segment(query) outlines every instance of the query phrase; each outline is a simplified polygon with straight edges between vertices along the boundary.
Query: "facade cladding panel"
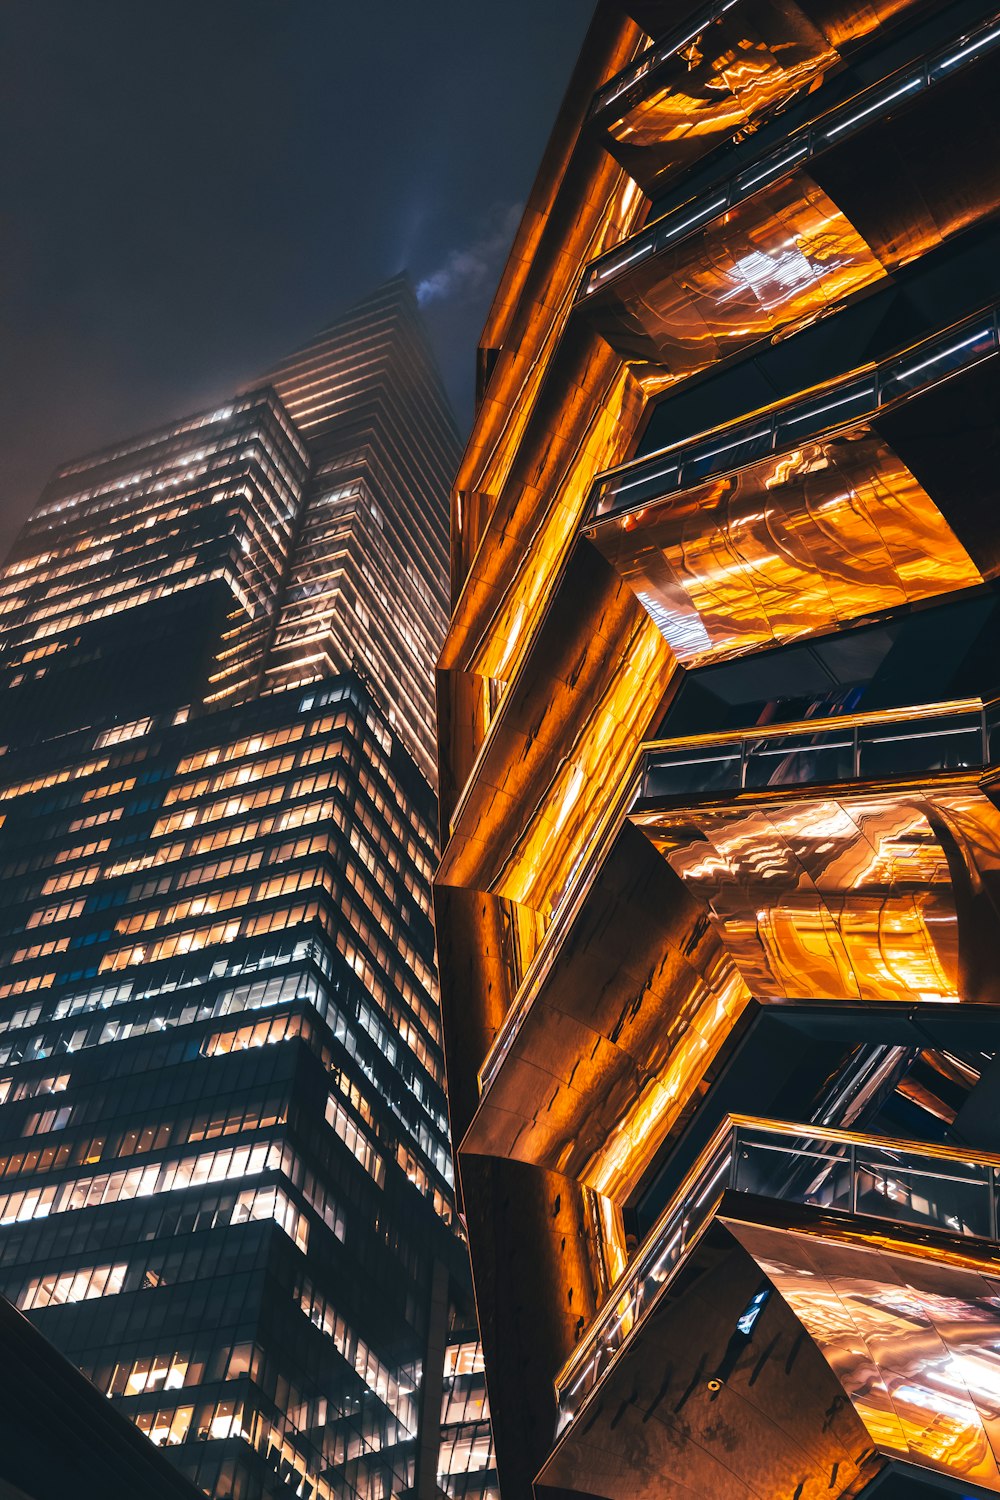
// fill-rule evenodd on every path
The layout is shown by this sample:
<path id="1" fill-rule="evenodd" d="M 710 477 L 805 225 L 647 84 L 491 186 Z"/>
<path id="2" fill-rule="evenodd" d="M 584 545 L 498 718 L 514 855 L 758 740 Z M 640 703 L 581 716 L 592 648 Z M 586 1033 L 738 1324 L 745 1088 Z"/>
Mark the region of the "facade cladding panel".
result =
<path id="1" fill-rule="evenodd" d="M 438 667 L 442 857 L 435 894 L 450 1105 L 504 1497 L 710 1500 L 1000 1494 L 1000 1129 L 1000 667 L 996 477 L 1000 455 L 1000 11 L 979 1 L 874 4 L 600 0 L 481 339 L 477 415 L 452 498 L 452 617 Z"/>
<path id="2" fill-rule="evenodd" d="M 207 1494 L 228 1499 L 435 1496 L 442 1464 L 475 1496 L 497 1495 L 486 1407 L 441 1441 L 448 1349 L 473 1318 L 466 1257 L 454 1202 L 430 904 L 437 841 L 435 792 L 421 767 L 431 729 L 370 653 L 356 610 L 342 639 L 359 632 L 354 664 L 327 649 L 292 686 L 294 653 L 279 628 L 315 553 L 312 507 L 325 505 L 313 472 L 326 461 L 268 384 L 216 411 L 60 470 L 17 542 L 1 579 L 8 710 L 0 769 L 0 1289 Z M 386 369 L 361 414 L 347 401 L 337 420 L 368 431 L 397 380 L 403 391 L 385 425 L 412 417 L 411 383 L 438 401 L 436 437 L 413 509 L 443 509 L 450 424 L 407 283 L 394 281 L 337 326 L 361 338 L 369 321 L 377 327 Z M 343 576 L 375 577 L 366 604 L 383 631 L 390 610 L 414 615 L 436 587 L 429 549 L 413 563 L 424 583 L 407 594 L 399 575 L 358 554 L 381 536 L 378 519 L 345 535 L 343 572 L 317 572 L 310 585 L 316 613 L 330 624 L 348 609 Z M 424 633 L 398 646 L 412 678 L 432 678 L 436 623 L 428 614 Z M 357 460 L 358 508 L 385 493 Z M 420 471 L 421 430 L 398 436 Z"/>

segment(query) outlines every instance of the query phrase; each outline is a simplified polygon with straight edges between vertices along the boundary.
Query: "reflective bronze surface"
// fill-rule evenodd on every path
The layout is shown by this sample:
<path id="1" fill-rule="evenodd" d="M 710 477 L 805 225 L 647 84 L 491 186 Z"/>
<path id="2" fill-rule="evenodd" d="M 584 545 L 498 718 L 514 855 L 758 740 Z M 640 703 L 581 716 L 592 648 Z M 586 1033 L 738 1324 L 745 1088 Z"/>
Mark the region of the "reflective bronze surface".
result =
<path id="1" fill-rule="evenodd" d="M 989 694 L 980 682 L 898 685 L 872 702 L 909 704 L 911 717 L 867 727 L 808 718 L 830 710 L 821 683 L 783 740 L 748 730 L 785 713 L 784 682 L 713 699 L 714 663 L 737 675 L 777 644 L 871 622 L 879 629 L 947 594 L 975 590 L 984 616 L 1000 563 L 996 518 L 996 324 L 958 365 L 943 343 L 983 307 L 950 287 L 947 311 L 932 304 L 950 270 L 989 248 L 976 229 L 1000 208 L 1000 111 L 995 59 L 930 55 L 962 27 L 898 0 L 736 0 L 719 23 L 659 0 L 601 1 L 482 338 L 478 413 L 453 500 L 453 621 L 439 666 L 443 854 L 436 912 L 452 1112 L 505 1500 L 580 1496 L 814 1500 L 856 1496 L 897 1463 L 990 1493 L 990 1412 L 968 1383 L 951 1409 L 941 1361 L 979 1357 L 978 1292 L 949 1285 L 956 1327 L 930 1278 L 935 1265 L 983 1279 L 992 1252 L 904 1225 L 851 1217 L 834 1195 L 752 1211 L 744 1180 L 724 1203 L 725 1223 L 702 1219 L 658 1300 L 626 1303 L 648 1230 L 726 1112 L 735 1074 L 747 1099 L 766 1045 L 769 1098 L 819 1116 L 782 1067 L 807 1055 L 838 1110 L 844 1052 L 929 1055 L 993 1042 L 947 1019 L 999 999 L 1000 819 L 987 767 L 996 761 L 977 701 L 915 722 L 927 698 Z M 595 476 L 630 463 L 657 402 L 655 433 L 731 437 L 720 425 L 826 399 L 820 380 L 869 378 L 874 401 L 708 468 L 679 464 L 673 487 L 590 511 Z M 836 1266 L 875 1306 L 832 1324 L 815 1238 L 844 1255 L 886 1258 L 923 1300 L 912 1329 L 887 1329 L 880 1269 Z M 918 1112 L 926 1128 L 977 1129 L 947 1057 L 937 1074 L 905 1074 L 892 1107 Z M 558 1444 L 553 1382 L 620 1315 L 620 1346 Z M 690 764 L 648 767 L 639 804 L 642 741 L 673 712 L 687 725 L 720 723 L 748 733 L 688 746 Z M 689 24 L 672 60 L 593 112 L 594 95 L 649 47 L 640 26 L 658 34 Z M 807 108 L 787 119 L 837 132 L 786 167 L 746 138 L 767 118 L 766 151 L 789 145 L 779 112 L 815 86 Z M 863 1183 L 856 1158 L 847 1175 L 859 1209 L 904 1189 L 876 1163 Z M 839 129 L 847 105 L 862 110 L 902 66 L 922 73 L 914 89 Z M 936 359 L 934 403 L 914 398 L 913 371 L 869 362 Z M 673 174 L 671 203 L 641 256 L 651 185 Z M 742 140 L 705 173 L 684 178 L 685 164 L 735 131 Z M 703 1185 L 675 1209 L 692 1225 L 721 1189 Z M 745 1335 L 738 1327 L 769 1277 L 786 1277 Z M 750 1253 L 736 1237 L 735 1220 L 777 1236 Z M 895 1076 L 887 1064 L 862 1102 L 874 1110 Z M 952 712 L 938 760 L 923 752 Z M 850 52 L 852 81 L 830 82 Z"/>
<path id="2" fill-rule="evenodd" d="M 726 1192 L 707 1231 L 694 1243 L 678 1274 L 634 1328 L 539 1475 L 539 1482 L 616 1498 L 632 1479 L 639 1494 L 651 1494 L 667 1479 L 684 1494 L 756 1495 L 761 1477 L 781 1493 L 853 1495 L 879 1471 L 881 1461 L 900 1457 L 919 1470 L 945 1473 L 984 1493 L 1000 1492 L 997 1346 L 1000 1341 L 1000 1253 L 995 1245 L 972 1244 L 950 1235 Z M 846 1445 L 835 1458 L 817 1442 L 822 1432 Z M 766 1295 L 746 1334 L 739 1326 L 763 1290 Z M 796 1396 L 782 1384 L 794 1373 Z"/>
<path id="3" fill-rule="evenodd" d="M 761 999 L 971 1000 L 992 997 L 987 983 L 972 991 L 973 971 L 962 963 L 963 948 L 973 945 L 972 924 L 981 919 L 973 894 L 992 880 L 1000 855 L 1000 812 L 980 787 L 978 772 L 938 779 L 933 785 L 863 789 L 827 794 L 749 794 L 743 803 L 639 813 L 635 819 L 705 908 L 752 993 Z"/>
<path id="4" fill-rule="evenodd" d="M 1000 1493 L 1000 1260 L 995 1251 L 978 1259 L 967 1253 L 958 1265 L 938 1249 L 928 1255 L 895 1253 L 890 1244 L 844 1244 L 832 1233 L 811 1235 L 725 1218 L 732 1233 L 749 1252 L 827 1360 L 878 1450 Z"/>
<path id="5" fill-rule="evenodd" d="M 597 528 L 594 541 L 633 589 L 682 662 L 695 666 L 723 655 L 831 629 L 872 612 L 982 582 L 982 575 L 931 498 L 881 438 L 869 428 L 858 427 L 789 451 Z"/>
<path id="6" fill-rule="evenodd" d="M 812 319 L 884 277 L 887 270 L 834 200 L 803 171 L 774 185 L 650 261 L 644 261 L 584 307 L 588 318 L 625 360 L 661 369 L 660 387 L 694 375 L 713 363 L 793 322 Z"/>
<path id="7" fill-rule="evenodd" d="M 452 837 L 441 864 L 439 883 L 488 890 L 537 912 L 544 928 L 562 902 L 578 863 L 608 803 L 591 791 L 602 776 L 611 795 L 650 727 L 675 674 L 675 662 L 664 640 L 606 564 L 589 548 L 580 548 L 572 558 L 543 620 L 539 621 L 536 648 L 541 669 L 532 680 L 515 679 L 492 727 L 467 791 L 452 815 Z M 579 630 L 581 618 L 589 621 L 586 633 Z"/>
<path id="8" fill-rule="evenodd" d="M 659 179 L 688 165 L 727 137 L 748 128 L 841 62 L 838 52 L 797 7 L 768 4 L 766 0 L 746 0 L 733 11 L 716 19 L 637 86 L 628 90 L 618 105 L 611 103 L 602 112 L 601 125 L 609 135 L 609 148 L 643 186 L 649 188 Z"/>
<path id="9" fill-rule="evenodd" d="M 593 882 L 577 919 L 562 933 L 542 972 L 530 971 L 516 1001 L 525 1017 L 491 1078 L 462 1146 L 463 1152 L 508 1157 L 558 1170 L 622 1204 L 692 1100 L 692 1093 L 747 1004 L 750 996 L 713 929 L 635 829 L 626 824 Z"/>
<path id="10" fill-rule="evenodd" d="M 882 1463 L 868 1432 L 827 1363 L 790 1306 L 773 1294 L 761 1314 L 750 1342 L 735 1337 L 737 1321 L 765 1282 L 760 1267 L 727 1230 L 716 1224 L 688 1259 L 686 1283 L 673 1296 L 663 1296 L 635 1331 L 579 1417 L 556 1444 L 536 1483 L 613 1500 L 660 1500 L 664 1494 L 710 1500 L 757 1500 L 762 1496 L 798 1496 L 800 1500 L 834 1500 L 852 1494 L 878 1473 Z"/>

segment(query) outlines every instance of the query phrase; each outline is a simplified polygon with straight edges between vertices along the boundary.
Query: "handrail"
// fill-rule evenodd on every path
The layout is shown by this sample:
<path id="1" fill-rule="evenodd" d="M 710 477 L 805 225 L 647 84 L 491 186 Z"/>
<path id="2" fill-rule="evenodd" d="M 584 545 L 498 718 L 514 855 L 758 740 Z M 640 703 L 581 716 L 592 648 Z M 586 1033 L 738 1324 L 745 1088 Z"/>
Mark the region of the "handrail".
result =
<path id="1" fill-rule="evenodd" d="M 977 771 L 989 766 L 994 752 L 993 737 L 1000 721 L 1000 701 L 969 698 L 931 704 L 794 721 L 651 742 L 643 746 L 640 795 L 632 810 L 642 812 L 660 801 L 712 795 L 771 791 L 782 787 L 860 782 L 873 777 L 869 756 L 894 744 L 911 747 L 901 764 L 877 767 L 876 776 Z M 936 743 L 915 763 L 913 749 L 921 739 Z M 832 763 L 809 765 L 808 757 L 829 757 L 832 752 L 845 752 Z M 955 752 L 961 737 L 959 758 L 950 764 L 948 751 Z M 946 740 L 951 742 L 943 753 L 936 747 Z M 900 734 L 887 733 L 898 726 Z"/>
<path id="2" fill-rule="evenodd" d="M 893 1222 L 924 1222 L 994 1242 L 998 1241 L 997 1198 L 1000 1153 L 972 1152 L 959 1148 L 742 1115 L 725 1116 L 685 1176 L 630 1263 L 615 1282 L 605 1304 L 555 1379 L 560 1432 L 571 1422 L 635 1328 L 644 1319 L 711 1222 L 724 1191 L 760 1191 L 760 1184 L 740 1187 L 740 1166 L 750 1148 L 781 1154 L 783 1141 L 803 1143 L 788 1150 L 788 1166 L 815 1161 L 831 1169 L 818 1179 L 814 1172 L 805 1195 L 786 1180 L 782 1190 L 764 1195 L 808 1202 L 825 1186 L 832 1171 L 846 1169 L 845 1207 L 827 1207 L 827 1212 L 863 1213 L 858 1203 L 867 1180 L 889 1184 L 893 1171 L 904 1177 L 894 1183 L 898 1191 L 908 1178 L 930 1178 L 935 1182 L 983 1192 L 985 1234 L 962 1226 L 958 1216 L 964 1205 L 931 1207 L 915 1218 L 911 1202 L 881 1195 L 877 1217 Z M 917 1164 L 926 1160 L 962 1163 L 980 1176 L 931 1173 Z M 846 1154 L 830 1155 L 813 1148 L 823 1145 L 846 1148 Z"/>
<path id="3" fill-rule="evenodd" d="M 888 1151 L 894 1151 L 913 1156 L 928 1157 L 994 1167 L 1000 1170 L 1000 1152 L 992 1152 L 902 1138 L 847 1130 L 810 1123 L 805 1124 L 735 1113 L 726 1117 L 735 1129 L 754 1129 L 776 1135 L 827 1141 L 831 1143 Z"/>
<path id="4" fill-rule="evenodd" d="M 641 260 L 649 259 L 684 238 L 834 145 L 841 143 L 892 109 L 895 104 L 955 75 L 954 70 L 975 61 L 1000 43 L 1000 12 L 995 13 L 985 22 L 964 33 L 913 66 L 904 67 L 818 117 L 814 122 L 790 132 L 781 146 L 756 156 L 739 172 L 708 191 L 691 198 L 591 262 L 584 270 L 575 300 L 584 301 Z"/>
<path id="5" fill-rule="evenodd" d="M 993 356 L 1000 350 L 1000 305 L 994 304 L 873 365 L 863 366 L 741 418 L 604 471 L 594 479 L 585 510 L 584 527 L 591 536 L 599 524 L 740 469 L 810 439 L 848 429 L 920 391 L 928 390 L 956 372 Z"/>
<path id="6" fill-rule="evenodd" d="M 988 704 L 978 696 L 889 709 L 873 710 L 779 723 L 646 742 L 643 747 L 645 756 L 687 748 L 709 747 L 715 745 L 738 744 L 747 739 L 778 738 L 800 734 L 812 734 L 819 731 L 861 728 L 871 725 L 902 723 L 917 718 L 948 717 L 961 713 L 981 713 Z"/>

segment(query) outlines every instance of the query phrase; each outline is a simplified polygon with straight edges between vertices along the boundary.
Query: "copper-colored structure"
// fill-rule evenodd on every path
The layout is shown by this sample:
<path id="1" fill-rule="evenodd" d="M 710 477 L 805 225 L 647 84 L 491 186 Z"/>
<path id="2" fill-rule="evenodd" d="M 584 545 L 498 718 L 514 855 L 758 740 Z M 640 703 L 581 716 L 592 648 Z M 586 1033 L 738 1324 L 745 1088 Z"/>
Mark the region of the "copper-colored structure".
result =
<path id="1" fill-rule="evenodd" d="M 1000 512 L 1000 11 L 975 1 L 600 0 L 481 339 L 477 417 L 452 498 L 452 620 L 438 669 L 443 848 L 435 896 L 452 1119 L 504 1500 L 532 1495 L 748 1500 L 1000 1494 Z"/>

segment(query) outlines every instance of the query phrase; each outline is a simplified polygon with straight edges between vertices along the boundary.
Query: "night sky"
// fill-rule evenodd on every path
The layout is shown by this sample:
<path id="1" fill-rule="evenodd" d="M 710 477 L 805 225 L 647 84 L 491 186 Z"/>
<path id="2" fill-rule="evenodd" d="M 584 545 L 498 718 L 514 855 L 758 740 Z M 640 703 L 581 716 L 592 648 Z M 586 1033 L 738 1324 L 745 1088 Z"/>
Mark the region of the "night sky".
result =
<path id="1" fill-rule="evenodd" d="M 4 0 L 0 10 L 0 296 L 3 309 L 0 382 L 0 555 L 57 463 L 215 401 L 268 367 L 387 276 L 407 267 L 421 291 L 460 425 L 470 422 L 475 344 L 512 235 L 592 11 L 590 0 L 176 0 Z"/>

